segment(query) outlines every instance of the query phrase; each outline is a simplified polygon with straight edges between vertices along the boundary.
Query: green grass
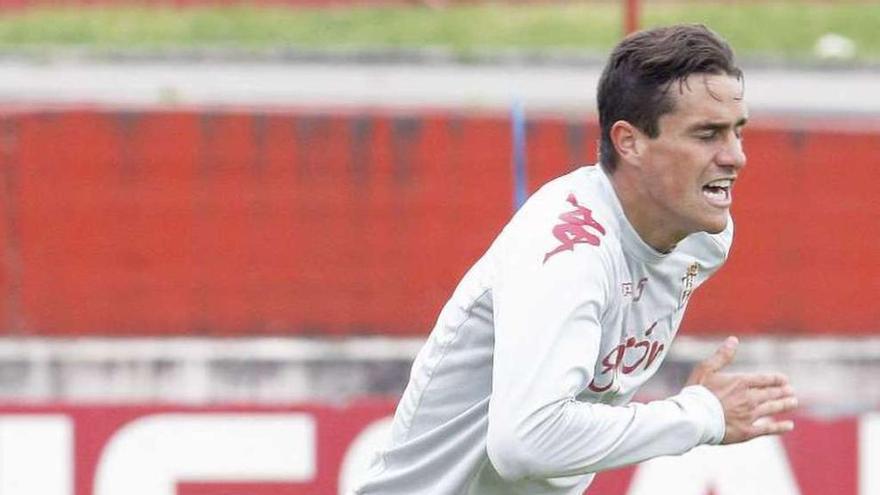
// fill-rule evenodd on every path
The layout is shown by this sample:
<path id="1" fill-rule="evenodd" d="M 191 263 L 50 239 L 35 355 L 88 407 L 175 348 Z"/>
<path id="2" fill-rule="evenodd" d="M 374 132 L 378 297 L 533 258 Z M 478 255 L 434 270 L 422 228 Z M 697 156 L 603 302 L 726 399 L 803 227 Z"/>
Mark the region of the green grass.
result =
<path id="1" fill-rule="evenodd" d="M 855 41 L 859 57 L 866 59 L 880 59 L 880 4 L 836 3 L 802 3 L 789 2 L 764 4 L 754 3 L 735 7 L 699 4 L 665 9 L 653 9 L 648 12 L 647 23 L 657 25 L 674 22 L 703 22 L 723 34 L 741 54 L 764 55 L 804 58 L 812 57 L 812 49 L 819 37 L 830 32 L 843 35 Z"/>
<path id="2" fill-rule="evenodd" d="M 463 54 L 475 50 L 508 49 L 570 49 L 598 52 L 606 52 L 621 35 L 621 11 L 616 3 L 525 4 L 521 5 L 473 4 L 434 10 L 423 7 L 356 8 L 331 10 L 229 7 L 224 8 L 156 9 L 133 8 L 46 9 L 0 14 L 0 49 L 50 49 L 59 45 L 103 49 L 135 48 L 140 49 L 232 46 L 248 48 L 313 47 L 345 48 L 356 47 L 444 47 Z M 727 37 L 742 55 L 808 58 L 819 35 L 832 31 L 854 39 L 861 59 L 880 60 L 880 3 L 747 3 L 665 2 L 646 6 L 642 23 L 647 26 L 680 22 L 704 22 Z"/>

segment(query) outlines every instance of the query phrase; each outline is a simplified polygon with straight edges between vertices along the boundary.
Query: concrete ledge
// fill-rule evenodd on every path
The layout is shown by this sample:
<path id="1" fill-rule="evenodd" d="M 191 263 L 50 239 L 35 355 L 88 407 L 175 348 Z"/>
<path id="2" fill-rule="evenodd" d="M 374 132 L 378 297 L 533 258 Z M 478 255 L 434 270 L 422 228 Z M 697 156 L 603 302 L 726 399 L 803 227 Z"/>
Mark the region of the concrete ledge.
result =
<path id="1" fill-rule="evenodd" d="M 408 379 L 411 362 L 421 346 L 422 339 L 358 338 L 339 339 L 265 338 L 245 339 L 92 339 L 0 339 L 0 402 L 33 403 L 66 401 L 92 403 L 122 403 L 167 402 L 193 404 L 243 403 L 284 403 L 304 401 L 342 402 L 365 396 L 399 396 Z M 732 371 L 780 371 L 789 375 L 807 412 L 830 415 L 859 413 L 880 408 L 880 338 L 854 339 L 752 338 L 743 340 Z M 675 342 L 663 367 L 641 394 L 642 400 L 675 394 L 696 362 L 712 353 L 722 339 L 698 339 L 682 337 Z"/>

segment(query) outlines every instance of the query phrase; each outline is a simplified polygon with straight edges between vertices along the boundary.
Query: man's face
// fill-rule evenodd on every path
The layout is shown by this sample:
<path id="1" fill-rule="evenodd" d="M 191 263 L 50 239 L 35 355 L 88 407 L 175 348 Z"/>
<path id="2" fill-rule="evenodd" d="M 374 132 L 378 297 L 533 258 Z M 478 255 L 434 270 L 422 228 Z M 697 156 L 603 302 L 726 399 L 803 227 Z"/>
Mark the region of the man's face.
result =
<path id="1" fill-rule="evenodd" d="M 705 231 L 716 234 L 726 227 L 732 196 L 733 183 L 747 160 L 742 150 L 741 133 L 747 119 L 747 111 L 742 98 L 743 88 L 742 81 L 728 75 L 692 74 L 682 84 L 673 83 L 669 90 L 669 97 L 674 99 L 674 110 L 659 118 L 659 136 L 646 141 L 644 158 L 642 162 L 642 187 L 652 207 L 665 224 L 663 229 L 671 235 L 672 243 L 694 232 Z"/>

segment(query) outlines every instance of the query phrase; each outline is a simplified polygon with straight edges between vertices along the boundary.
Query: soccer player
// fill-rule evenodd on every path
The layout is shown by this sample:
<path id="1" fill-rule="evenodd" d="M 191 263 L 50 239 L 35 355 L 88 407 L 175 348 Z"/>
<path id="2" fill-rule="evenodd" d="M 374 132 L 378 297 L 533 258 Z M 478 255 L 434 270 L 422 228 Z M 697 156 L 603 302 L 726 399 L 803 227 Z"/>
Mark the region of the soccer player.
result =
<path id="1" fill-rule="evenodd" d="M 734 357 L 738 339 L 730 336 L 713 355 L 697 366 L 685 387 L 675 396 L 643 404 L 629 403 L 638 388 L 656 372 L 669 349 L 693 292 L 724 264 L 734 235 L 730 209 L 734 184 L 746 163 L 741 134 L 747 119 L 742 74 L 726 41 L 702 25 L 681 25 L 640 32 L 626 38 L 612 51 L 599 83 L 598 102 L 601 137 L 599 166 L 583 167 L 547 183 L 526 202 L 457 287 L 413 365 L 411 377 L 394 417 L 391 442 L 377 456 L 356 495 L 581 495 L 597 472 L 660 456 L 682 454 L 699 445 L 736 443 L 793 429 L 793 423 L 772 417 L 798 405 L 786 377 L 778 374 L 729 374 L 721 371 Z"/>

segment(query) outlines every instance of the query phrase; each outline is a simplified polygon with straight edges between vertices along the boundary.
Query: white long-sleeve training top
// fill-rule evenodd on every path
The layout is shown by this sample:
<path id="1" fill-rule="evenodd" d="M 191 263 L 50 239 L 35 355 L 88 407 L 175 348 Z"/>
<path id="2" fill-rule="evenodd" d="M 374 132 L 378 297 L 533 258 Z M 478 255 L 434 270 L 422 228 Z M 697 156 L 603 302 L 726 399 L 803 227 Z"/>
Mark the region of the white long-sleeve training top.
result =
<path id="1" fill-rule="evenodd" d="M 365 482 L 353 493 L 360 495 L 581 495 L 592 479 L 593 473 L 663 455 L 681 454 L 696 446 L 721 442 L 724 434 L 723 412 L 717 398 L 703 386 L 686 387 L 675 397 L 643 404 L 627 404 L 638 388 L 656 372 L 668 351 L 693 291 L 723 264 L 732 240 L 733 222 L 721 234 L 696 233 L 681 241 L 671 253 L 661 254 L 643 242 L 626 218 L 608 177 L 599 166 L 580 168 L 545 185 L 525 203 L 479 261 L 467 273 L 442 311 L 431 335 L 414 362 L 409 382 L 395 413 L 390 444 L 377 454 Z"/>

